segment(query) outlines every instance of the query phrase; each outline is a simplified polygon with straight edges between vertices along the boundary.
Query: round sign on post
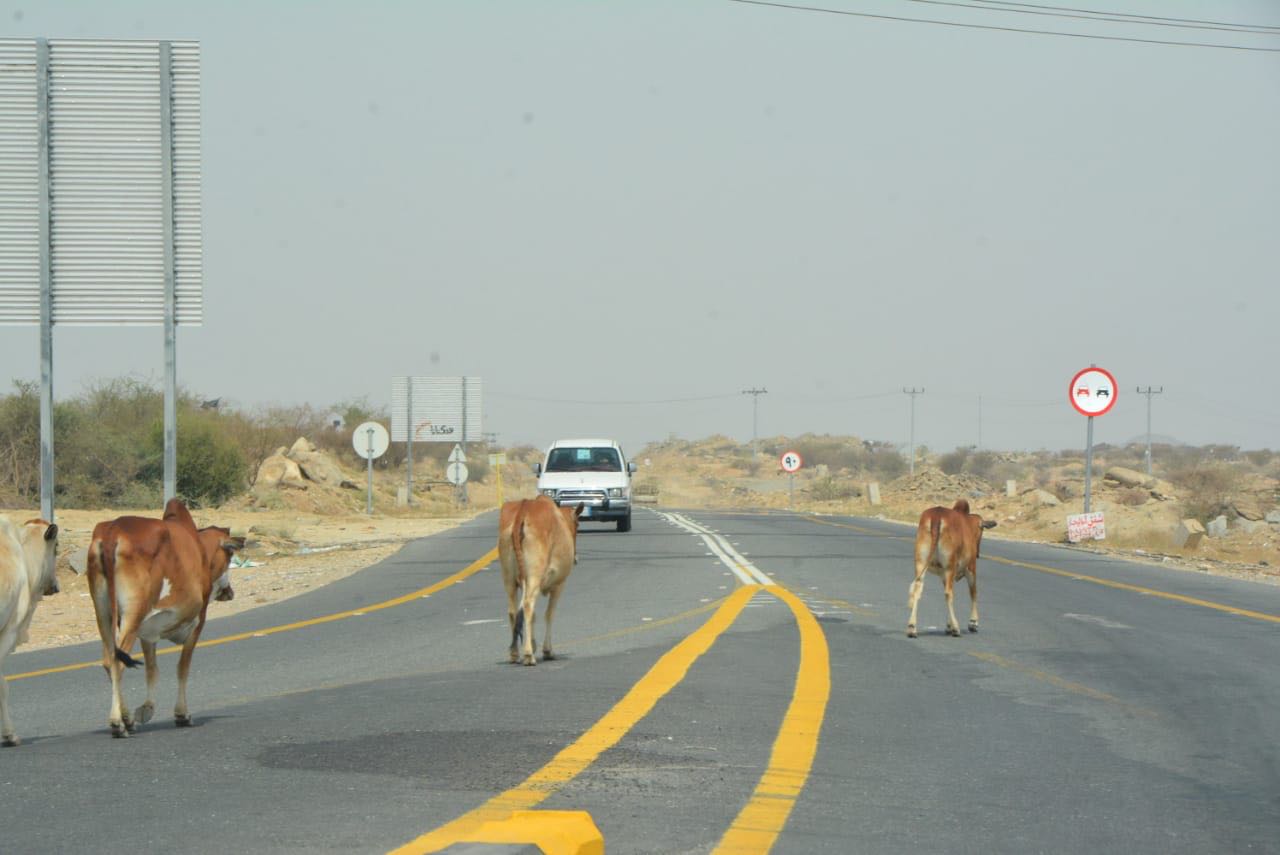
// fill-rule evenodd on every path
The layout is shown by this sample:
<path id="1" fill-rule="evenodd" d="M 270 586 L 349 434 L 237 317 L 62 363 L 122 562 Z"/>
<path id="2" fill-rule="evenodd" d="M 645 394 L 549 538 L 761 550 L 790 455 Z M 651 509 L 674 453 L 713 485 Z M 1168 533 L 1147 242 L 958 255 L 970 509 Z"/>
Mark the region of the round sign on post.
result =
<path id="1" fill-rule="evenodd" d="M 1108 412 L 1114 405 L 1118 396 L 1118 389 L 1114 376 L 1103 368 L 1091 367 L 1079 371 L 1072 379 L 1068 391 L 1070 403 L 1081 414 L 1087 416 L 1100 416 Z"/>
<path id="2" fill-rule="evenodd" d="M 379 423 L 370 421 L 361 424 L 353 430 L 352 444 L 356 453 L 367 460 L 367 494 L 366 513 L 371 516 L 373 508 L 372 471 L 372 461 L 386 452 L 389 446 L 389 435 L 385 427 Z"/>
<path id="3" fill-rule="evenodd" d="M 790 450 L 781 455 L 780 460 L 780 465 L 784 472 L 793 473 L 802 468 L 803 462 L 801 455 L 794 450 Z"/>
<path id="4" fill-rule="evenodd" d="M 352 445 L 357 454 L 366 459 L 371 460 L 381 456 L 386 452 L 389 446 L 389 435 L 385 427 L 379 423 L 371 421 L 360 424 L 353 432 L 352 439 Z"/>
<path id="5" fill-rule="evenodd" d="M 446 475 L 448 481 L 455 486 L 459 486 L 467 482 L 469 473 L 467 465 L 460 461 L 455 461 L 448 464 Z"/>

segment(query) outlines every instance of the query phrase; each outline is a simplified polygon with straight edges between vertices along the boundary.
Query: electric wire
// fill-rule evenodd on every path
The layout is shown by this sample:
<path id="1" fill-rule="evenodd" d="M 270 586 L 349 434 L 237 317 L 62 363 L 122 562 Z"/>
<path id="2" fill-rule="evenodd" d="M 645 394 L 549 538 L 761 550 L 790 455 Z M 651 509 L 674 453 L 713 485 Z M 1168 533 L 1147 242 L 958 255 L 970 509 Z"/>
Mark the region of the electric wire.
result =
<path id="1" fill-rule="evenodd" d="M 973 0 L 993 7 L 1004 6 L 1054 10 L 1057 11 L 1120 16 L 1124 18 L 1137 19 L 1144 21 L 1162 21 L 1184 23 L 1201 24 L 1222 27 L 1241 28 L 1247 31 L 1251 29 L 1260 31 L 1271 30 L 1280 31 L 1280 25 L 1250 24 L 1209 20 L 1146 15 L 1126 12 L 1108 12 L 1070 7 L 1064 7 L 1039 4 L 1012 2 L 1005 0 Z"/>
<path id="2" fill-rule="evenodd" d="M 1150 39 L 1134 37 L 1116 36 L 1023 28 L 986 24 L 966 23 L 933 19 L 897 16 L 776 2 L 769 0 L 727 0 L 735 3 L 795 11 L 822 13 L 891 21 L 941 25 L 969 29 L 1055 36 L 1093 40 L 1111 41 L 1169 46 L 1179 46 L 1255 52 L 1267 52 L 1280 53 L 1280 48 L 1275 48 L 1230 44 Z"/>
<path id="3" fill-rule="evenodd" d="M 1144 26 L 1155 26 L 1184 29 L 1240 33 L 1258 35 L 1280 35 L 1280 32 L 1262 25 L 1235 25 L 1229 24 L 1180 22 L 1159 19 L 1141 20 L 1134 16 L 1128 16 L 1123 13 L 1095 12 L 1079 9 L 1066 10 L 1059 7 L 1042 7 L 1031 4 L 1006 4 L 1018 8 L 1005 8 L 995 5 L 978 5 L 960 0 L 899 0 L 926 5 L 974 9 L 984 12 L 1000 12 L 1110 23 L 1133 24 Z"/>

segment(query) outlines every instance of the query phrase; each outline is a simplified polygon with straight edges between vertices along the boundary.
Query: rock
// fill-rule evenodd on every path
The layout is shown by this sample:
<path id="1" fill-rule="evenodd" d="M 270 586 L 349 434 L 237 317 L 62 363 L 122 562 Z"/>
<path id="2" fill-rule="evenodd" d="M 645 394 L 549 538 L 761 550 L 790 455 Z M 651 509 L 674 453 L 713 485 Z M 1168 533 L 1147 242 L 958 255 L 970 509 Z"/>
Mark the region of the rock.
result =
<path id="1" fill-rule="evenodd" d="M 1173 528 L 1172 535 L 1173 544 L 1177 547 L 1192 550 L 1197 549 L 1206 532 L 1205 527 L 1196 519 L 1184 519 Z"/>
<path id="2" fill-rule="evenodd" d="M 1255 521 L 1260 521 L 1264 519 L 1264 515 L 1258 504 L 1252 500 L 1243 498 L 1233 500 L 1231 506 L 1235 513 L 1246 520 Z"/>
<path id="3" fill-rule="evenodd" d="M 305 437 L 299 437 L 288 451 L 288 456 L 292 457 L 296 454 L 313 454 L 317 452 L 317 447 L 309 440 Z"/>
<path id="4" fill-rule="evenodd" d="M 1234 527 L 1239 530 L 1249 534 L 1253 534 L 1258 532 L 1267 528 L 1266 522 L 1240 517 L 1234 521 Z"/>
<path id="5" fill-rule="evenodd" d="M 881 504 L 880 486 L 878 482 L 871 482 L 867 484 L 867 495 L 871 505 L 877 505 Z"/>
<path id="6" fill-rule="evenodd" d="M 1011 479 L 1006 481 L 1006 497 L 1013 497 L 1017 495 L 1017 484 L 1016 480 Z"/>
<path id="7" fill-rule="evenodd" d="M 1228 523 L 1225 515 L 1220 515 L 1208 523 L 1206 530 L 1209 537 L 1220 538 L 1226 536 L 1228 529 Z"/>
<path id="8" fill-rule="evenodd" d="M 297 463 L 282 454 L 278 453 L 266 458 L 260 466 L 254 482 L 254 489 L 273 489 L 279 487 L 289 487 L 306 490 L 308 485 Z"/>
<path id="9" fill-rule="evenodd" d="M 1113 481 L 1127 487 L 1153 487 L 1156 479 L 1144 473 L 1122 467 L 1109 467 L 1104 474 L 1104 480 Z"/>
<path id="10" fill-rule="evenodd" d="M 1038 506 L 1045 507 L 1053 507 L 1061 504 L 1058 498 L 1053 494 L 1041 489 L 1032 490 L 1028 495 Z"/>
<path id="11" fill-rule="evenodd" d="M 68 563 L 73 572 L 78 575 L 82 575 L 86 572 L 87 564 L 88 551 L 87 547 L 73 551 L 68 557 Z"/>
<path id="12" fill-rule="evenodd" d="M 317 483 L 333 486 L 343 486 L 344 482 L 350 481 L 333 460 L 326 454 L 317 450 L 315 445 L 304 437 L 300 437 L 287 452 L 287 457 L 296 463 L 304 477 Z"/>
<path id="13" fill-rule="evenodd" d="M 1280 524 L 1280 508 L 1267 513 L 1265 517 L 1265 521 L 1271 524 Z"/>

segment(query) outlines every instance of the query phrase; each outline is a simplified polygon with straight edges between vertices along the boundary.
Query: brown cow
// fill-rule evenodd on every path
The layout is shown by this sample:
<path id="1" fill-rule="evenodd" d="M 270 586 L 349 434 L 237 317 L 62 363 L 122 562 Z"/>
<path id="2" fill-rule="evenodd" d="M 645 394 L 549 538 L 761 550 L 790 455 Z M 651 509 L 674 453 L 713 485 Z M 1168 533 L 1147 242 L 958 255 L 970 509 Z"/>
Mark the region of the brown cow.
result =
<path id="1" fill-rule="evenodd" d="M 15 647 L 28 640 L 28 629 L 36 607 L 43 596 L 57 593 L 59 589 L 55 573 L 57 526 L 40 519 L 29 520 L 21 526 L 16 526 L 6 517 L 0 516 L 0 664 Z M 7 682 L 0 672 L 0 743 L 7 747 L 20 744 L 9 715 L 7 699 Z"/>
<path id="2" fill-rule="evenodd" d="M 227 575 L 231 554 L 244 546 L 243 538 L 232 538 L 227 528 L 213 527 L 198 529 L 183 502 L 173 498 L 166 505 L 163 520 L 129 516 L 96 525 L 89 548 L 87 574 L 103 647 L 103 664 L 111 679 L 112 699 L 108 722 L 113 736 L 123 738 L 154 715 L 154 688 L 157 677 L 156 644 L 161 637 L 183 646 L 178 665 L 178 696 L 174 711 L 176 726 L 189 726 L 192 722 L 187 706 L 186 689 L 192 655 L 201 633 L 210 599 L 229 600 L 235 596 Z M 135 638 L 140 639 L 146 666 L 147 701 L 130 715 L 124 703 L 121 681 L 122 666 L 137 667 L 130 653 Z"/>
<path id="3" fill-rule="evenodd" d="M 524 665 L 534 666 L 534 627 L 536 599 L 539 594 L 548 596 L 543 653 L 543 660 L 553 659 L 551 632 L 554 611 L 564 585 L 576 561 L 576 541 L 579 517 L 584 507 L 581 502 L 575 507 L 559 507 L 550 497 L 540 496 L 532 500 L 521 500 L 504 503 L 500 513 L 498 545 L 504 584 L 507 593 L 509 622 L 512 632 L 509 654 L 510 662 L 522 661 Z M 518 591 L 521 608 L 517 612 Z"/>
<path id="4" fill-rule="evenodd" d="M 917 637 L 917 607 L 923 588 L 923 577 L 927 570 L 940 576 L 943 582 L 948 611 L 947 633 L 958 638 L 960 634 L 953 606 L 954 583 L 957 577 L 967 577 L 971 599 L 970 632 L 978 632 L 976 566 L 983 530 L 997 526 L 995 521 L 984 521 L 979 515 L 971 514 L 967 500 L 958 499 L 952 508 L 932 507 L 922 513 L 918 526 L 915 543 L 915 577 L 909 589 L 909 620 L 906 634 L 911 638 Z"/>

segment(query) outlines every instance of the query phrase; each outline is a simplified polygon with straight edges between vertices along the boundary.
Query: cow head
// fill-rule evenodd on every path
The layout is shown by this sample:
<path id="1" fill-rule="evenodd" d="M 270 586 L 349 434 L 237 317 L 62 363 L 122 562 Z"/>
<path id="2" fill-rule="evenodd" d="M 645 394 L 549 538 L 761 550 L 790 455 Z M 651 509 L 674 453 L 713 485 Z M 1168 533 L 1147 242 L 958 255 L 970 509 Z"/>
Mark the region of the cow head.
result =
<path id="1" fill-rule="evenodd" d="M 30 572 L 37 574 L 31 580 L 31 588 L 46 596 L 58 593 L 60 589 L 56 576 L 56 543 L 58 531 L 57 525 L 49 523 L 42 519 L 32 519 L 24 524 L 22 534 L 22 545 L 25 559 Z"/>
<path id="2" fill-rule="evenodd" d="M 571 533 L 575 549 L 574 554 L 574 564 L 578 563 L 576 548 L 577 537 L 579 528 L 579 519 L 584 509 L 584 503 L 580 502 L 574 507 L 560 507 L 558 509 L 565 519 Z"/>
<path id="3" fill-rule="evenodd" d="M 234 597 L 229 571 L 231 557 L 238 551 L 244 548 L 245 542 L 244 537 L 231 537 L 229 528 L 210 526 L 199 530 L 201 545 L 209 563 L 211 586 L 210 598 L 219 601 L 231 601 Z"/>

